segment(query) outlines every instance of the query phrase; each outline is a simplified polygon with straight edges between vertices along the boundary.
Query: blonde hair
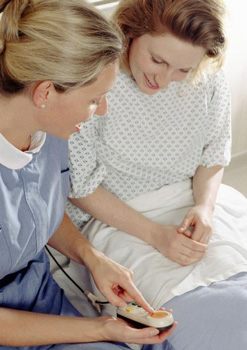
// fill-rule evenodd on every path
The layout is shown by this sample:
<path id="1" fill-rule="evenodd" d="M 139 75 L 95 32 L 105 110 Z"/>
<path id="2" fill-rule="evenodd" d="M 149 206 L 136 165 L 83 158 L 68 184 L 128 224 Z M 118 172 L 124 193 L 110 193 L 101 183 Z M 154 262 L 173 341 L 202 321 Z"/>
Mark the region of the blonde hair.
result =
<path id="1" fill-rule="evenodd" d="M 108 65 L 116 61 L 122 53 L 122 42 L 120 33 L 90 5 L 81 0 L 0 0 L 0 11 L 2 15 L 0 26 L 0 93 L 16 93 L 33 82 L 51 80 L 58 90 L 62 91 L 89 83 Z"/>
<path id="2" fill-rule="evenodd" d="M 226 42 L 224 31 L 224 27 L 225 7 L 223 1 L 219 0 L 121 0 L 113 16 L 113 20 L 120 26 L 121 30 L 125 37 L 124 41 L 125 50 L 122 59 L 122 67 L 130 74 L 129 62 L 128 57 L 131 38 L 137 38 L 145 34 L 157 35 L 161 35 L 167 32 L 172 34 L 180 39 L 205 48 L 206 54 L 197 69 L 198 72 L 202 66 L 205 65 L 205 61 L 212 63 L 218 69 L 222 66 Z"/>

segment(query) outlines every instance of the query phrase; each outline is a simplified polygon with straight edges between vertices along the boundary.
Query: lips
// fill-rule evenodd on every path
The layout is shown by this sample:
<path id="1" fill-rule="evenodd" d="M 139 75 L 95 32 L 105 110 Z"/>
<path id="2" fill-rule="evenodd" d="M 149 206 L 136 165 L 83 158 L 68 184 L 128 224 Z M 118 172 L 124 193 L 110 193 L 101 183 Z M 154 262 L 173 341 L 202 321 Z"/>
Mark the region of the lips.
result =
<path id="1" fill-rule="evenodd" d="M 145 74 L 144 75 L 146 79 L 147 84 L 150 89 L 157 90 L 159 89 L 159 86 L 157 85 L 153 85 L 150 81 Z"/>

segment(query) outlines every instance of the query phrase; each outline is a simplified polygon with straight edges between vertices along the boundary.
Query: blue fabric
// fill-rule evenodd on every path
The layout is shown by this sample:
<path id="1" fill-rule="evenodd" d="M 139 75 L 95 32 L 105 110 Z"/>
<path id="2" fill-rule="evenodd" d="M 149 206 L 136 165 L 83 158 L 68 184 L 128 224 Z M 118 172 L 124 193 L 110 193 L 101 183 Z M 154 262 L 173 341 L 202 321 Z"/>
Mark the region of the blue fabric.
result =
<path id="1" fill-rule="evenodd" d="M 164 305 L 163 307 L 172 308 L 175 320 L 178 321 L 178 325 L 174 332 L 169 338 L 169 342 L 173 345 L 176 350 L 247 350 L 247 328 L 246 324 L 247 316 L 247 273 L 240 273 L 224 281 L 214 283 L 208 287 L 200 287 L 183 295 L 175 297 Z"/>
<path id="2" fill-rule="evenodd" d="M 0 291 L 0 303 L 1 307 L 11 308 L 28 311 L 58 315 L 69 316 L 82 316 L 70 303 L 64 294 L 63 290 L 56 283 L 50 273 L 49 264 L 49 260 L 44 250 L 42 250 L 32 261 L 28 263 L 27 267 L 11 275 L 9 275 L 1 282 L 4 282 L 4 287 Z M 120 349 L 125 350 L 130 348 L 126 344 L 116 343 L 96 342 L 98 343 L 84 344 L 68 344 L 48 345 L 36 347 L 10 347 L 0 346 L 0 349 L 45 350 L 51 349 L 58 350 L 115 350 Z M 175 350 L 167 341 L 163 344 L 153 345 L 145 345 L 142 350 Z"/>
<path id="3" fill-rule="evenodd" d="M 0 216 L 0 280 L 7 275 L 25 267 L 29 261 L 41 251 L 51 235 L 55 232 L 62 219 L 65 205 L 65 201 L 69 188 L 68 154 L 67 141 L 54 138 L 47 136 L 46 141 L 39 153 L 34 154 L 32 161 L 23 168 L 16 170 L 12 170 L 0 165 L 0 201 L 1 205 Z"/>
<path id="4" fill-rule="evenodd" d="M 43 313 L 68 316 L 82 316 L 70 303 L 51 275 L 49 260 L 44 249 L 46 243 L 59 226 L 64 213 L 64 209 L 69 187 L 68 155 L 67 142 L 47 135 L 46 141 L 39 153 L 35 154 L 31 162 L 21 169 L 12 170 L 0 165 L 0 288 L 0 307 Z M 71 350 L 83 349 L 88 350 L 109 350 L 126 349 L 128 345 L 117 343 L 105 343 L 79 344 L 65 344 L 34 347 L 12 347 L 0 346 L 0 349 L 44 350 L 53 349 L 60 350 L 64 349 Z M 166 341 L 163 345 L 143 347 L 146 350 L 172 350 Z"/>
<path id="5" fill-rule="evenodd" d="M 130 350 L 130 349 L 126 344 L 120 343 L 106 343 L 98 342 L 100 343 L 80 344 L 75 344 L 73 345 L 71 344 L 55 345 L 48 350 L 55 350 Z M 166 342 L 162 344 L 148 345 L 144 345 L 141 350 L 175 350 L 167 341 Z"/>

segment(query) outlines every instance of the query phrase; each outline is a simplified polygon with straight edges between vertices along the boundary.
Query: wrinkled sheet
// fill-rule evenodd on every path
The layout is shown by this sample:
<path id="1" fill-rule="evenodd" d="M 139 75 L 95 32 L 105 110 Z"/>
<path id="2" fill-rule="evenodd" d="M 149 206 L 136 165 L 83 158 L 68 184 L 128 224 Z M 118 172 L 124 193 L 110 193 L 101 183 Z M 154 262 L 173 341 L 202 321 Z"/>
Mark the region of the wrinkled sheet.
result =
<path id="1" fill-rule="evenodd" d="M 237 191 L 225 185 L 221 185 L 218 195 L 213 220 L 213 232 L 206 255 L 198 263 L 187 266 L 182 266 L 169 260 L 152 247 L 141 240 L 104 224 L 97 220 L 93 219 L 86 225 L 83 232 L 93 245 L 114 260 L 133 270 L 135 275 L 135 283 L 152 306 L 157 307 L 163 305 L 173 309 L 174 317 L 179 323 L 177 328 L 169 340 L 175 350 L 247 350 L 247 329 L 246 325 L 247 313 L 247 199 Z M 154 221 L 164 224 L 180 224 L 185 214 L 194 203 L 190 181 L 184 181 L 141 196 L 128 202 L 128 204 Z M 83 287 L 101 296 L 85 268 L 74 262 L 66 261 L 65 268 Z M 80 292 L 56 270 L 54 276 L 65 290 L 69 299 L 77 308 L 85 311 L 83 299 Z M 103 314 L 116 315 L 115 308 L 108 306 L 103 309 Z M 95 314 L 95 309 L 88 310 L 88 316 Z M 139 349 L 138 345 L 132 349 Z"/>
<path id="2" fill-rule="evenodd" d="M 247 199 L 237 191 L 227 185 L 221 185 L 216 203 L 213 221 L 213 232 L 206 255 L 197 263 L 187 266 L 182 266 L 165 257 L 150 245 L 135 237 L 101 223 L 97 220 L 91 220 L 85 228 L 84 234 L 95 247 L 117 262 L 133 270 L 137 287 L 143 292 L 144 296 L 154 307 L 158 307 L 174 297 L 183 294 L 200 286 L 207 286 L 214 282 L 224 280 L 240 272 L 247 271 Z M 191 186 L 191 181 L 183 181 L 140 196 L 128 202 L 129 205 L 157 223 L 166 224 L 180 224 L 187 212 L 194 202 Z"/>

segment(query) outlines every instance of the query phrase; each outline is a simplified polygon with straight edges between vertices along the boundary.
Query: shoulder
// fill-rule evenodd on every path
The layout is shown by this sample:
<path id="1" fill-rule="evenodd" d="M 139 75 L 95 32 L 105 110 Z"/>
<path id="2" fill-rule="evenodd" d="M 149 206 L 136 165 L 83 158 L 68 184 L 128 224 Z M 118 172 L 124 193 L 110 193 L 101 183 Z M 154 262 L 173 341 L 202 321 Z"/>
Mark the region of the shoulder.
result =
<path id="1" fill-rule="evenodd" d="M 210 87 L 218 87 L 223 85 L 227 85 L 227 79 L 226 74 L 224 68 L 221 68 L 220 70 L 213 74 L 213 73 L 208 75 L 206 79 L 206 84 Z"/>
<path id="2" fill-rule="evenodd" d="M 208 97 L 219 96 L 224 96 L 227 98 L 231 97 L 230 96 L 230 91 L 226 75 L 224 68 L 221 68 L 217 73 L 211 74 L 207 77 L 206 84 L 206 88 Z"/>

